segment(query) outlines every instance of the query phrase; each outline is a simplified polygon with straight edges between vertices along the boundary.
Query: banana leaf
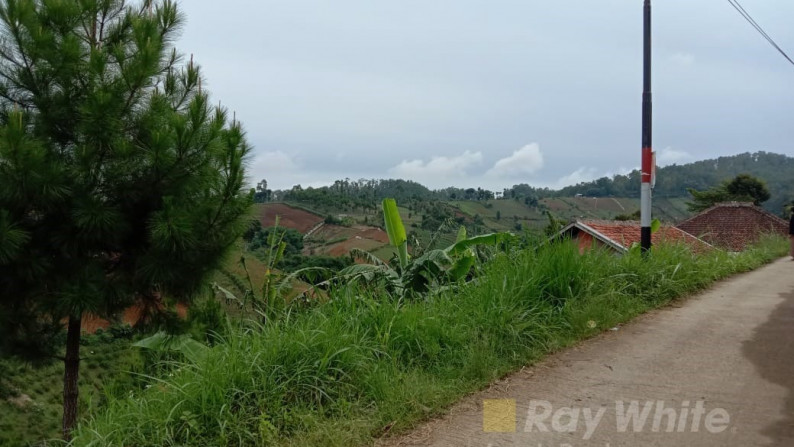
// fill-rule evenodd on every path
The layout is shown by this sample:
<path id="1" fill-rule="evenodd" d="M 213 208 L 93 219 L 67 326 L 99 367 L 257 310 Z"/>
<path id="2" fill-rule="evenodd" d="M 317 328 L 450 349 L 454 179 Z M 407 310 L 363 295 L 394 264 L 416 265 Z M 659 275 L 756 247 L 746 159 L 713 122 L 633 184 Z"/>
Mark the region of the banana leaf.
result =
<path id="1" fill-rule="evenodd" d="M 408 263 L 407 239 L 406 232 L 399 214 L 395 199 L 390 198 L 386 198 L 382 200 L 382 205 L 387 234 L 389 238 L 390 244 L 398 249 L 398 254 L 401 268 L 405 268 Z"/>
<path id="2" fill-rule="evenodd" d="M 191 338 L 187 335 L 171 335 L 161 331 L 153 335 L 143 339 L 133 344 L 133 346 L 160 352 L 165 352 L 169 351 L 182 353 L 186 358 L 195 363 L 205 356 L 209 349 L 207 346 Z"/>
<path id="3" fill-rule="evenodd" d="M 357 260 L 361 260 L 365 261 L 370 264 L 380 266 L 388 267 L 388 264 L 387 264 L 379 258 L 371 253 L 358 248 L 352 248 L 350 251 L 350 255 Z"/>
<path id="4" fill-rule="evenodd" d="M 468 249 L 473 246 L 480 245 L 496 245 L 515 236 L 510 233 L 506 232 L 500 233 L 490 233 L 460 240 L 443 250 L 452 257 L 462 254 Z"/>
<path id="5" fill-rule="evenodd" d="M 468 274 L 476 262 L 476 256 L 469 251 L 467 254 L 457 259 L 452 267 L 448 271 L 449 278 L 453 281 L 458 281 L 465 278 Z"/>
<path id="6" fill-rule="evenodd" d="M 661 223 L 659 219 L 653 219 L 651 223 L 651 232 L 652 234 L 657 232 L 661 227 Z"/>

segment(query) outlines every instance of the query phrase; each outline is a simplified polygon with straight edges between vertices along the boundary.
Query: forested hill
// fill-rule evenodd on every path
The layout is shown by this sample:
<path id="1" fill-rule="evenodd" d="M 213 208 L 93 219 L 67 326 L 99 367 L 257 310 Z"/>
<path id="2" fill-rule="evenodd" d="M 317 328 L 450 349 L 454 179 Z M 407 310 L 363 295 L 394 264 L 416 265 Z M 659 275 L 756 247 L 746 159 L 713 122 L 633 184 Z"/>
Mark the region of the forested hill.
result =
<path id="1" fill-rule="evenodd" d="M 556 190 L 534 187 L 524 183 L 496 192 L 480 188 L 461 188 L 451 187 L 433 191 L 416 182 L 397 179 L 382 179 L 338 180 L 333 185 L 317 188 L 295 186 L 291 189 L 271 191 L 264 180 L 256 186 L 256 202 L 282 201 L 317 206 L 337 210 L 351 208 L 375 209 L 383 197 L 393 197 L 400 203 L 434 201 L 482 201 L 501 196 L 521 201 L 533 207 L 543 198 L 573 197 L 579 194 L 588 197 L 639 198 L 640 173 L 636 170 L 626 175 L 617 175 L 611 178 L 605 177 Z M 771 199 L 762 205 L 775 214 L 780 214 L 784 205 L 794 199 L 794 158 L 774 153 L 757 152 L 722 157 L 681 165 L 672 165 L 658 169 L 654 196 L 660 198 L 674 198 L 689 197 L 688 188 L 701 190 L 710 188 L 739 174 L 746 173 L 765 181 L 771 194 Z"/>
<path id="2" fill-rule="evenodd" d="M 687 188 L 703 190 L 716 185 L 739 174 L 747 173 L 765 181 L 771 193 L 771 198 L 763 206 L 774 213 L 779 213 L 784 205 L 794 199 L 794 158 L 778 154 L 763 152 L 757 152 L 722 157 L 681 165 L 672 165 L 657 169 L 657 180 L 654 192 L 655 197 L 688 197 Z M 580 194 L 591 197 L 637 197 L 639 193 L 640 173 L 636 170 L 627 175 L 617 175 L 610 179 L 606 177 L 564 188 L 554 193 L 560 196 L 573 196 Z"/>

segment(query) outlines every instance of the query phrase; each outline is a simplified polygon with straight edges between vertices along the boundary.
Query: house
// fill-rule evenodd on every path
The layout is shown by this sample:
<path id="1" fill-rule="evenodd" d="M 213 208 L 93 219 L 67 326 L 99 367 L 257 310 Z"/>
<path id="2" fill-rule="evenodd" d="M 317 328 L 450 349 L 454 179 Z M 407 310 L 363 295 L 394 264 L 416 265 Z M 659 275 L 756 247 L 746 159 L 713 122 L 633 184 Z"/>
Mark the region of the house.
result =
<path id="1" fill-rule="evenodd" d="M 678 224 L 678 228 L 696 236 L 713 245 L 734 252 L 742 251 L 755 242 L 765 233 L 775 233 L 787 236 L 789 227 L 788 222 L 781 218 L 749 202 L 724 202 L 716 205 Z"/>
<path id="2" fill-rule="evenodd" d="M 581 253 L 595 246 L 601 246 L 609 248 L 621 254 L 627 252 L 634 243 L 640 243 L 641 235 L 640 223 L 636 221 L 577 220 L 563 228 L 554 238 L 569 238 L 577 242 Z M 674 226 L 664 225 L 652 235 L 652 244 L 667 243 L 684 243 L 690 245 L 694 251 L 703 251 L 712 248 L 709 244 Z"/>

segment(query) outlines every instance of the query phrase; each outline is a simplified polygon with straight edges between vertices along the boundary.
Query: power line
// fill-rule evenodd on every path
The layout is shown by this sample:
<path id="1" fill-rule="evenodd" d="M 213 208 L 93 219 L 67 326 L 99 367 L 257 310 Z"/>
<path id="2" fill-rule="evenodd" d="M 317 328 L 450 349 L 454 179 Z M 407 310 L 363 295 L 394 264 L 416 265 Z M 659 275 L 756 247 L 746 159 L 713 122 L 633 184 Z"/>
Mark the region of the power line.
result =
<path id="1" fill-rule="evenodd" d="M 777 44 L 763 29 L 750 15 L 743 7 L 738 0 L 727 0 L 748 23 L 752 26 L 779 52 L 788 60 L 788 62 L 794 65 L 794 60 L 791 59 L 782 48 L 780 48 Z"/>
<path id="2" fill-rule="evenodd" d="M 738 0 L 727 0 L 740 14 L 746 20 L 778 51 L 794 66 L 794 61 L 789 57 L 763 29 L 749 14 L 743 7 Z"/>

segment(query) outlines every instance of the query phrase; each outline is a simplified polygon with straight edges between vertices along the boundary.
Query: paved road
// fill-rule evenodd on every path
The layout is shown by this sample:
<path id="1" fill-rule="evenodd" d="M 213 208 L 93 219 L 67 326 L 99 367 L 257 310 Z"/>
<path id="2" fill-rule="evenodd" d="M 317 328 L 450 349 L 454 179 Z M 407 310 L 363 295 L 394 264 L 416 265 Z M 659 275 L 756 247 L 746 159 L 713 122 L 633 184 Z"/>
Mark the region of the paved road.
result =
<path id="1" fill-rule="evenodd" d="M 494 447 L 669 446 L 794 446 L 794 263 L 788 257 L 756 271 L 729 279 L 677 306 L 654 311 L 630 323 L 523 370 L 460 402 L 447 417 L 431 422 L 402 437 L 378 441 L 379 446 Z"/>

